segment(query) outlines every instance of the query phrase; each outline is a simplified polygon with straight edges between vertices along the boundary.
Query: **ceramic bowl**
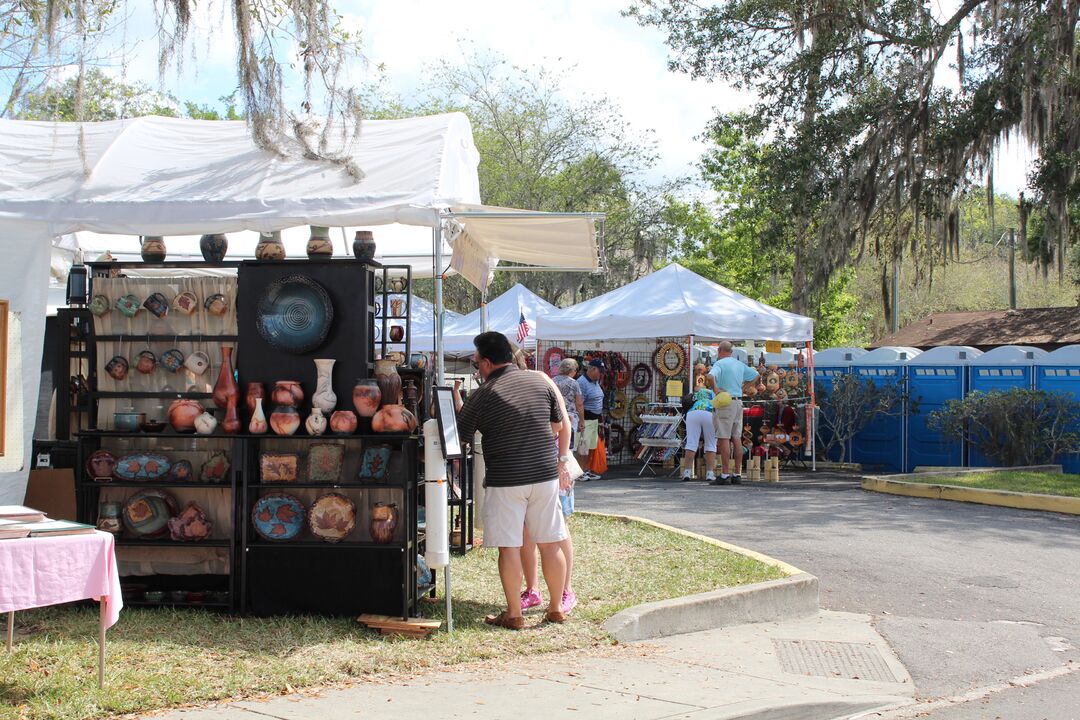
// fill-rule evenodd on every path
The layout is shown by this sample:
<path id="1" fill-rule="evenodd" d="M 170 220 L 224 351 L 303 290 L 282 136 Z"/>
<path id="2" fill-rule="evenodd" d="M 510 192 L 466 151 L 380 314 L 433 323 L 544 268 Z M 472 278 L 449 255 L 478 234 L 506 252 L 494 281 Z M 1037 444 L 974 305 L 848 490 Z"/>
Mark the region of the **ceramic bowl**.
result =
<path id="1" fill-rule="evenodd" d="M 114 412 L 114 428 L 119 431 L 130 432 L 135 432 L 139 430 L 140 426 L 146 422 L 146 413 L 140 412 Z"/>
<path id="2" fill-rule="evenodd" d="M 177 504 L 175 498 L 165 491 L 153 489 L 137 492 L 128 499 L 122 510 L 122 517 L 125 528 L 134 536 L 148 538 L 158 537 L 168 533 L 168 520 L 177 513 Z"/>
<path id="3" fill-rule="evenodd" d="M 257 304 L 255 318 L 257 331 L 266 342 L 278 349 L 295 354 L 304 354 L 320 347 L 328 335 L 334 316 L 334 308 L 327 291 L 319 284 L 306 276 L 296 275 L 286 277 L 268 286 Z"/>
<path id="4" fill-rule="evenodd" d="M 164 600 L 165 592 L 158 590 L 148 590 L 143 593 L 143 598 L 146 603 L 160 603 Z"/>
<path id="5" fill-rule="evenodd" d="M 139 428 L 144 432 L 149 433 L 158 433 L 163 431 L 166 426 L 165 422 L 157 420 L 151 420 L 151 421 L 140 422 Z"/>

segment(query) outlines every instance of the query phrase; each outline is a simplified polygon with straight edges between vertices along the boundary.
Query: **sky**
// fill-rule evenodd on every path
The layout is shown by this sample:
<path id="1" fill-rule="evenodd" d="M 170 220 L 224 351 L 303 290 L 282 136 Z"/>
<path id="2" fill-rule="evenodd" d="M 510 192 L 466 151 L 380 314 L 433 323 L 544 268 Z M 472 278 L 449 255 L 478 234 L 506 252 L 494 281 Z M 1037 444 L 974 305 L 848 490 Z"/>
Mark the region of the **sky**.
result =
<path id="1" fill-rule="evenodd" d="M 435 61 L 463 61 L 466 46 L 500 55 L 512 63 L 526 67 L 551 66 L 569 68 L 563 86 L 570 98 L 608 97 L 620 107 L 625 118 L 637 132 L 653 131 L 660 158 L 646 179 L 653 181 L 693 174 L 706 145 L 696 139 L 714 114 L 750 107 L 753 98 L 721 83 L 693 79 L 666 69 L 668 54 L 662 31 L 643 27 L 619 14 L 631 0 L 500 0 L 470 0 L 455 2 L 427 0 L 331 0 L 349 28 L 361 32 L 364 55 L 370 67 L 354 67 L 353 77 L 362 80 L 376 66 L 383 67 L 390 89 L 405 95 L 420 87 Z M 200 3 L 196 37 L 179 73 L 174 68 L 166 74 L 165 88 L 182 99 L 215 104 L 218 97 L 233 91 L 235 72 L 231 26 L 224 2 Z M 157 86 L 157 42 L 153 37 L 153 3 L 137 2 L 120 39 L 144 38 L 126 58 L 123 71 L 127 80 L 143 80 Z M 1001 153 L 995 171 L 995 189 L 1015 195 L 1023 187 L 1027 153 L 1015 144 Z"/>

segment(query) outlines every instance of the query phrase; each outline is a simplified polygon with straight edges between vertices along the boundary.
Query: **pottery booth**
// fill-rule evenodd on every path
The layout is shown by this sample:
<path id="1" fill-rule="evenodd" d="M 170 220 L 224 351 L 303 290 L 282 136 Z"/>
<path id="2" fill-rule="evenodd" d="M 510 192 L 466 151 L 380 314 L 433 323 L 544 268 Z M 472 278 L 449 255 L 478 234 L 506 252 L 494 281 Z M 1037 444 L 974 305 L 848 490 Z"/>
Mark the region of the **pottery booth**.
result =
<path id="1" fill-rule="evenodd" d="M 599 358 L 605 362 L 605 412 L 609 432 L 608 449 L 613 445 L 620 450 L 623 463 L 639 457 L 643 452 L 640 435 L 647 432 L 641 420 L 647 404 L 668 401 L 668 381 L 679 381 L 685 393 L 692 382 L 694 346 L 728 340 L 734 342 L 752 340 L 793 347 L 808 358 L 813 338 L 813 319 L 771 307 L 746 297 L 674 263 L 625 286 L 561 311 L 540 315 L 536 329 L 538 368 L 554 374 L 562 357 Z M 810 443 L 813 431 L 813 413 L 802 411 L 813 407 L 813 377 L 803 369 L 799 371 L 799 391 L 791 402 L 762 394 L 762 406 L 779 418 L 783 407 L 800 407 L 796 422 L 800 430 L 800 453 Z"/>
<path id="2" fill-rule="evenodd" d="M 423 541 L 417 531 L 418 430 L 406 407 L 410 372 L 418 372 L 421 395 L 432 380 L 441 381 L 441 277 L 455 271 L 483 289 L 501 261 L 596 271 L 601 258 L 599 216 L 564 214 L 555 216 L 480 206 L 476 151 L 466 116 L 454 114 L 367 123 L 351 154 L 365 175 L 359 181 L 337 166 L 264 152 L 253 145 L 244 123 L 149 117 L 102 123 L 0 122 L 0 156 L 10 171 L 0 191 L 0 238 L 7 260 L 0 269 L 0 308 L 6 321 L 0 503 L 22 503 L 30 467 L 53 248 L 75 260 L 68 294 L 80 298 L 66 312 L 90 386 L 79 397 L 90 398 L 75 465 L 79 518 L 119 528 L 117 560 L 136 601 L 203 604 L 254 612 L 410 613 L 420 592 Z M 425 312 L 410 292 L 409 280 L 423 274 L 435 277 L 436 299 L 427 327 L 409 325 Z M 432 332 L 433 368 L 408 368 L 410 341 Z M 376 380 L 385 401 L 372 417 L 363 417 L 357 391 Z M 284 256 L 252 257 L 260 236 L 281 231 Z M 353 569 L 337 593 L 311 592 L 342 573 L 343 563 Z M 371 260 L 355 229 L 373 228 L 378 263 Z M 130 241 L 164 237 L 164 247 Z M 377 364 L 390 358 L 391 368 L 379 376 Z M 112 256 L 95 262 L 102 243 Z"/>

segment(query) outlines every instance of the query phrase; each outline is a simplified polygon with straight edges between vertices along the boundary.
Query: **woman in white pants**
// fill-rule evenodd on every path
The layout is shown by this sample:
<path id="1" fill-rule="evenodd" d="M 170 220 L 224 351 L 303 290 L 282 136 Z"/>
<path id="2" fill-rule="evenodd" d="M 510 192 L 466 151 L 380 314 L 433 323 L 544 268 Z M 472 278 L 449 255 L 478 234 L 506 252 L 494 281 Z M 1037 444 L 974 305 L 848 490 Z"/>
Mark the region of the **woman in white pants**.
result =
<path id="1" fill-rule="evenodd" d="M 713 404 L 715 386 L 713 376 L 706 374 L 703 386 L 698 388 L 694 396 L 694 402 L 685 419 L 686 432 L 684 462 L 681 480 L 690 481 L 694 460 L 699 444 L 703 443 L 706 463 L 706 481 L 715 480 L 716 452 L 716 438 L 713 423 Z"/>

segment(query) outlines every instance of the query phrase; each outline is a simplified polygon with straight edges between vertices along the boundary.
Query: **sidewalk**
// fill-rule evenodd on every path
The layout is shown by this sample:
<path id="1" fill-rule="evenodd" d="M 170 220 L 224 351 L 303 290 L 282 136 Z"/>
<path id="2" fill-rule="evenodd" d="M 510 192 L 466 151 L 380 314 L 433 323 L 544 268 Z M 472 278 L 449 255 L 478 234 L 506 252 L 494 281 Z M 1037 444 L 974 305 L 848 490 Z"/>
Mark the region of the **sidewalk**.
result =
<path id="1" fill-rule="evenodd" d="M 909 676 L 885 642 L 872 627 L 868 616 L 823 611 L 813 617 L 790 621 L 738 626 L 624 645 L 600 652 L 539 656 L 499 669 L 487 665 L 430 673 L 397 682 L 360 682 L 349 688 L 278 697 L 264 701 L 246 701 L 155 716 L 169 720 L 336 720 L 340 718 L 428 718 L 486 720 L 575 718 L 593 720 L 721 720 L 737 718 L 760 720 L 821 720 L 846 717 L 869 709 L 910 702 L 914 689 Z"/>

